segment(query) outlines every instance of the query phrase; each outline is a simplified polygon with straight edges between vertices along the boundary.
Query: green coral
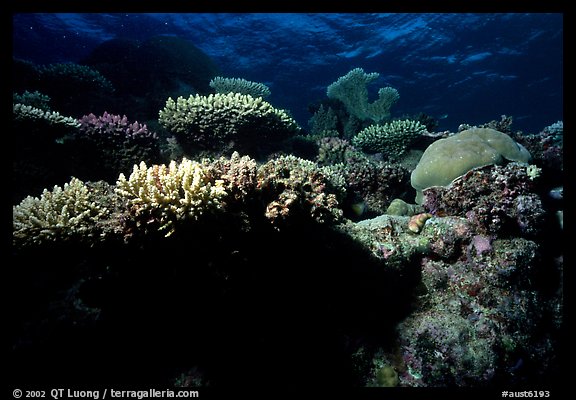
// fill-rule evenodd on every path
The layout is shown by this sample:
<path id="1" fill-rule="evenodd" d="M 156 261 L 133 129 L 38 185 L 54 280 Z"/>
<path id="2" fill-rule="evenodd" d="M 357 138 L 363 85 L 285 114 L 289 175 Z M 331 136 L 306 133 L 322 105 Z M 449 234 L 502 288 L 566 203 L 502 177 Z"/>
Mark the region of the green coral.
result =
<path id="1" fill-rule="evenodd" d="M 397 120 L 381 125 L 372 125 L 364 129 L 352 138 L 352 144 L 364 151 L 373 152 L 380 152 L 390 159 L 396 159 L 403 155 L 411 144 L 424 133 L 427 131 L 425 126 L 418 121 L 406 120 Z"/>
<path id="2" fill-rule="evenodd" d="M 62 116 L 60 113 L 51 111 L 45 111 L 41 109 L 19 103 L 17 104 L 13 104 L 13 114 L 15 122 L 25 122 L 27 123 L 40 121 L 49 125 L 58 125 L 66 127 L 76 128 L 80 126 L 80 123 L 75 118 Z"/>
<path id="3" fill-rule="evenodd" d="M 175 101 L 171 98 L 167 100 L 165 108 L 160 111 L 159 123 L 174 134 L 176 138 L 187 152 L 190 148 L 200 147 L 212 149 L 221 149 L 229 146 L 242 150 L 260 147 L 281 141 L 299 132 L 301 128 L 297 124 L 285 111 L 274 108 L 271 104 L 259 98 L 237 93 L 213 94 L 208 96 L 192 95 L 187 99 L 180 97 Z"/>
<path id="4" fill-rule="evenodd" d="M 133 172 L 127 180 L 123 173 L 118 177 L 116 192 L 129 202 L 130 209 L 136 219 L 158 227 L 158 231 L 168 231 L 164 236 L 169 236 L 174 233 L 176 222 L 184 220 L 198 220 L 204 213 L 216 211 L 222 208 L 221 199 L 227 195 L 223 186 L 224 181 L 213 179 L 206 166 L 194 161 L 184 158 L 180 163 L 173 161 L 168 165 L 154 165 L 148 168 L 144 162 L 134 166 Z"/>
<path id="5" fill-rule="evenodd" d="M 25 246 L 75 238 L 86 239 L 98 234 L 95 230 L 96 223 L 106 217 L 109 213 L 108 207 L 98 200 L 98 194 L 77 178 L 72 178 L 69 183 L 64 184 L 63 188 L 55 185 L 52 191 L 45 189 L 39 198 L 28 196 L 18 205 L 13 207 L 13 237 L 15 244 Z"/>
<path id="6" fill-rule="evenodd" d="M 44 111 L 50 111 L 49 101 L 50 103 L 50 97 L 41 93 L 37 91 L 31 92 L 25 90 L 22 94 L 14 93 L 13 96 L 13 104 L 21 104 L 43 110 Z"/>
<path id="7" fill-rule="evenodd" d="M 389 365 L 386 365 L 376 371 L 375 376 L 375 381 L 379 387 L 394 387 L 398 386 L 399 382 L 398 374 L 393 367 Z"/>
<path id="8" fill-rule="evenodd" d="M 368 101 L 368 94 L 367 85 L 379 77 L 379 73 L 365 73 L 362 68 L 355 68 L 340 78 L 335 82 L 328 86 L 327 91 L 327 96 L 333 99 L 337 99 L 343 102 L 348 112 L 353 115 L 362 120 L 372 120 L 376 122 L 380 122 L 389 118 L 391 106 L 400 98 L 397 90 L 391 87 L 380 88 L 378 92 L 378 99 L 371 103 Z"/>
<path id="9" fill-rule="evenodd" d="M 508 135 L 490 128 L 471 128 L 444 139 L 440 139 L 431 144 L 425 151 L 420 161 L 411 175 L 411 185 L 417 191 L 416 202 L 420 204 L 422 200 L 422 189 L 434 186 L 446 186 L 458 177 L 477 167 L 493 164 L 502 164 L 506 160 L 526 163 L 531 160 L 531 155 L 521 144 L 517 143 Z"/>
<path id="10" fill-rule="evenodd" d="M 259 97 L 265 98 L 271 94 L 269 87 L 261 83 L 249 81 L 242 78 L 226 78 L 218 76 L 212 79 L 209 84 L 216 92 L 216 93 L 225 94 L 233 92 L 235 93 L 246 94 L 256 98 Z"/>
<path id="11" fill-rule="evenodd" d="M 308 121 L 310 128 L 310 135 L 318 135 L 324 132 L 329 131 L 337 131 L 338 122 L 338 118 L 335 112 L 331 107 L 327 107 L 327 109 L 321 104 L 319 108 Z M 337 136 L 336 134 L 331 136 Z"/>
<path id="12" fill-rule="evenodd" d="M 412 216 L 419 213 L 421 213 L 425 210 L 420 206 L 415 204 L 411 204 L 407 203 L 401 199 L 397 198 L 390 203 L 387 209 L 386 214 L 390 215 L 403 216 Z"/>
<path id="13" fill-rule="evenodd" d="M 70 63 L 55 63 L 39 67 L 38 70 L 41 80 L 44 80 L 56 82 L 65 82 L 69 85 L 74 85 L 85 89 L 88 88 L 97 88 L 106 91 L 114 91 L 113 87 L 110 81 L 103 76 L 99 71 L 89 66 Z"/>

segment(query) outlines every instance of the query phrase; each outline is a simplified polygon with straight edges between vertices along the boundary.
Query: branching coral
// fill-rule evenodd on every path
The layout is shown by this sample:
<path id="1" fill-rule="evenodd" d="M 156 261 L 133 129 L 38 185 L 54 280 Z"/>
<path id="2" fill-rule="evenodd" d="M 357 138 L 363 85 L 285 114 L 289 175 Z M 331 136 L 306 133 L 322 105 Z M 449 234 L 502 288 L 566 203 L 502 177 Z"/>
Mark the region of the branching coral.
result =
<path id="1" fill-rule="evenodd" d="M 180 97 L 175 101 L 171 98 L 167 100 L 165 108 L 160 111 L 160 123 L 173 134 L 186 151 L 196 147 L 212 149 L 220 149 L 230 147 L 237 149 L 246 149 L 261 148 L 283 140 L 299 132 L 300 128 L 297 124 L 285 111 L 277 109 L 263 99 L 237 93 L 229 93 L 204 96 L 191 96 L 187 99 Z"/>
<path id="2" fill-rule="evenodd" d="M 149 167 L 143 162 L 134 166 L 133 172 L 127 180 L 123 173 L 118 178 L 116 192 L 128 201 L 131 212 L 139 223 L 151 224 L 161 231 L 167 231 L 165 236 L 169 236 L 174 233 L 176 222 L 184 220 L 198 220 L 202 215 L 222 209 L 221 200 L 226 194 L 222 180 L 216 180 L 208 173 L 208 169 L 200 163 L 185 158 L 179 163 L 173 161 L 168 165 L 154 165 Z"/>
<path id="3" fill-rule="evenodd" d="M 81 239 L 88 239 L 96 234 L 95 226 L 98 221 L 106 217 L 109 211 L 106 205 L 97 201 L 97 194 L 81 181 L 73 177 L 70 182 L 65 184 L 63 188 L 55 185 L 52 191 L 45 189 L 39 198 L 28 196 L 18 205 L 13 207 L 13 232 L 14 242 L 18 245 L 30 245 L 74 238 Z"/>
<path id="4" fill-rule="evenodd" d="M 344 190 L 344 183 L 342 177 L 333 173 L 328 167 L 319 167 L 313 162 L 296 157 L 292 155 L 272 159 L 258 169 L 258 188 L 261 192 L 262 197 L 267 204 L 265 215 L 273 224 L 278 225 L 287 221 L 289 217 L 293 219 L 299 215 L 303 215 L 305 219 L 311 217 L 316 221 L 322 223 L 338 220 L 342 214 L 338 200 L 343 198 Z"/>
<path id="5" fill-rule="evenodd" d="M 14 121 L 18 123 L 32 123 L 41 122 L 53 126 L 57 125 L 70 128 L 76 128 L 80 126 L 79 122 L 75 119 L 71 117 L 66 117 L 57 112 L 51 111 L 46 111 L 42 109 L 18 103 L 19 104 L 13 104 L 13 111 Z"/>
<path id="6" fill-rule="evenodd" d="M 265 85 L 261 83 L 249 81 L 241 78 L 226 78 L 218 76 L 212 79 L 209 84 L 217 93 L 224 94 L 231 93 L 231 92 L 249 95 L 256 98 L 259 97 L 265 98 L 271 94 L 270 89 Z"/>
<path id="7" fill-rule="evenodd" d="M 80 173 L 94 179 L 111 179 L 116 177 L 120 171 L 129 171 L 131 167 L 141 161 L 150 162 L 157 162 L 160 157 L 159 140 L 155 133 L 148 130 L 147 126 L 136 122 L 130 123 L 126 116 L 114 115 L 105 112 L 101 117 L 93 114 L 85 115 L 79 120 L 80 124 L 78 131 L 68 143 L 69 152 L 75 156 Z M 93 171 L 94 163 L 99 166 L 97 174 Z"/>
<path id="8" fill-rule="evenodd" d="M 13 104 L 21 104 L 32 107 L 40 109 L 44 111 L 50 111 L 49 103 L 50 101 L 50 97 L 41 93 L 37 91 L 33 92 L 25 91 L 21 94 L 15 93 L 13 95 Z"/>
<path id="9" fill-rule="evenodd" d="M 370 119 L 376 122 L 380 122 L 389 118 L 391 106 L 400 98 L 397 90 L 391 87 L 386 87 L 379 89 L 378 94 L 379 98 L 373 102 L 369 104 L 367 85 L 379 77 L 379 73 L 365 73 L 362 68 L 355 68 L 340 78 L 335 82 L 328 86 L 327 91 L 328 98 L 338 99 L 344 103 L 349 113 L 362 120 L 366 120 Z"/>
<path id="10" fill-rule="evenodd" d="M 397 120 L 381 125 L 372 125 L 364 129 L 352 138 L 352 144 L 365 151 L 374 152 L 380 152 L 389 159 L 398 159 L 403 155 L 411 144 L 423 134 L 427 132 L 426 127 L 417 121 L 407 120 Z"/>
<path id="11" fill-rule="evenodd" d="M 240 156 L 238 152 L 234 152 L 230 158 L 222 157 L 213 161 L 207 159 L 203 161 L 203 165 L 207 167 L 211 174 L 224 182 L 224 188 L 228 195 L 226 199 L 227 206 L 231 203 L 244 203 L 253 195 L 257 184 L 257 165 L 256 161 L 248 156 Z"/>

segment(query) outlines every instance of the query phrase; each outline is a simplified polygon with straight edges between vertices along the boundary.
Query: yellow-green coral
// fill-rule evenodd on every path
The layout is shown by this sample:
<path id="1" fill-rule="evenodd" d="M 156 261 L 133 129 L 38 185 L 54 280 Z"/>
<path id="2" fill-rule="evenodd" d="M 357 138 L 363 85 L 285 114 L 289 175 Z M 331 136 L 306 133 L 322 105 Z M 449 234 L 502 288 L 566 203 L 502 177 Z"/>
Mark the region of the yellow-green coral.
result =
<path id="1" fill-rule="evenodd" d="M 14 242 L 18 245 L 36 244 L 73 238 L 90 237 L 95 227 L 96 222 L 104 218 L 110 212 L 106 206 L 97 201 L 97 194 L 92 191 L 79 179 L 74 178 L 68 183 L 64 184 L 63 188 L 55 185 L 52 191 L 45 189 L 39 198 L 28 196 L 18 205 L 13 207 L 13 234 Z"/>
<path id="2" fill-rule="evenodd" d="M 50 125 L 61 125 L 75 128 L 80 126 L 80 123 L 75 118 L 63 116 L 57 112 L 49 111 L 45 111 L 41 109 L 18 103 L 13 105 L 13 115 L 15 121 L 42 121 L 47 123 Z"/>
<path id="3" fill-rule="evenodd" d="M 144 216 L 149 221 L 157 222 L 161 231 L 168 230 L 166 236 L 170 236 L 174 231 L 174 223 L 180 220 L 196 220 L 205 213 L 215 211 L 222 208 L 221 200 L 226 194 L 222 180 L 216 180 L 211 177 L 206 166 L 194 161 L 184 158 L 180 163 L 173 161 L 168 165 L 154 165 L 149 167 L 143 162 L 134 166 L 133 171 L 127 180 L 123 173 L 118 177 L 116 192 L 126 199 L 137 217 Z"/>
<path id="4" fill-rule="evenodd" d="M 187 98 L 179 97 L 176 101 L 171 98 L 167 100 L 165 108 L 159 112 L 159 123 L 174 134 L 181 145 L 187 146 L 211 148 L 218 148 L 230 143 L 241 147 L 245 145 L 251 146 L 284 139 L 298 132 L 300 128 L 295 121 L 283 110 L 277 109 L 263 99 L 237 93 L 218 94 L 206 96 L 197 95 Z"/>
<path id="5" fill-rule="evenodd" d="M 365 151 L 383 153 L 387 158 L 396 159 L 405 153 L 410 144 L 427 131 L 425 126 L 418 121 L 408 120 L 397 120 L 381 125 L 372 125 L 364 129 L 352 138 L 352 144 L 357 147 Z"/>
<path id="6" fill-rule="evenodd" d="M 366 74 L 362 68 L 355 68 L 340 78 L 335 82 L 328 86 L 326 95 L 330 98 L 337 99 L 343 102 L 348 112 L 361 120 L 366 120 L 370 119 L 379 122 L 390 118 L 390 107 L 400 98 L 397 90 L 391 87 L 386 87 L 379 89 L 378 94 L 379 98 L 373 102 L 369 104 L 367 85 L 371 82 L 378 78 L 379 74 L 375 72 Z"/>
<path id="7" fill-rule="evenodd" d="M 270 89 L 265 85 L 261 83 L 249 81 L 241 78 L 226 78 L 218 76 L 212 79 L 209 84 L 216 92 L 225 94 L 231 92 L 250 95 L 254 97 L 260 97 L 265 98 L 271 94 Z"/>

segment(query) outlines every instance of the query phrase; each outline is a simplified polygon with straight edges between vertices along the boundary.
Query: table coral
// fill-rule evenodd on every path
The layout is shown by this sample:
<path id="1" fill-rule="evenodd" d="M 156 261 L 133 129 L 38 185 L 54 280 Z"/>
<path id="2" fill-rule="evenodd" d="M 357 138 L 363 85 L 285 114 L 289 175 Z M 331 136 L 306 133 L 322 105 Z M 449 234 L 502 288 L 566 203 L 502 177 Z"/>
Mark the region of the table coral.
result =
<path id="1" fill-rule="evenodd" d="M 159 118 L 160 124 L 173 133 L 186 152 L 199 148 L 204 148 L 216 150 L 226 150 L 230 148 L 252 152 L 256 149 L 265 149 L 299 132 L 301 128 L 285 111 L 274 108 L 271 104 L 259 98 L 237 93 L 230 93 L 205 96 L 191 96 L 187 99 L 180 97 L 176 100 L 169 98 L 164 109 L 160 111 Z"/>

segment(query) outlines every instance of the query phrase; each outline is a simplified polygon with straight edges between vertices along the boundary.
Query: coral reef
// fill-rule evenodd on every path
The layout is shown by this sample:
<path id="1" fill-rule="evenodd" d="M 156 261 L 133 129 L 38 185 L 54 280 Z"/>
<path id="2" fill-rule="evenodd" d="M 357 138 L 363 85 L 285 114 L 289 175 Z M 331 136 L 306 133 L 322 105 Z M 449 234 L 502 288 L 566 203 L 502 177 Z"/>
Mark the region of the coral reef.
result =
<path id="1" fill-rule="evenodd" d="M 287 138 L 296 134 L 300 131 L 300 127 L 285 111 L 277 109 L 262 99 L 236 93 L 230 93 L 205 96 L 190 96 L 187 100 L 180 96 L 175 102 L 171 97 L 167 100 L 165 108 L 160 111 L 160 123 L 168 130 L 173 133 L 186 152 L 197 148 L 203 148 L 215 150 L 225 150 L 232 149 L 245 152 L 249 154 L 270 148 Z"/>
<path id="2" fill-rule="evenodd" d="M 335 82 L 328 86 L 327 91 L 328 98 L 338 99 L 344 103 L 349 113 L 362 120 L 370 119 L 378 123 L 390 118 L 390 107 L 399 99 L 399 95 L 396 89 L 389 87 L 380 88 L 378 92 L 379 98 L 373 102 L 369 104 L 367 85 L 379 77 L 379 73 L 365 73 L 362 68 L 355 68 L 340 78 Z"/>
<path id="3" fill-rule="evenodd" d="M 364 129 L 352 138 L 352 144 L 363 151 L 372 152 L 381 152 L 387 159 L 396 160 L 401 158 L 407 150 L 411 144 L 415 142 L 426 130 L 425 126 L 416 121 L 406 120 L 397 120 L 381 125 L 372 125 Z"/>
<path id="4" fill-rule="evenodd" d="M 533 162 L 544 169 L 548 175 L 555 183 L 550 184 L 555 185 L 562 184 L 561 180 L 563 171 L 563 121 L 559 121 L 546 127 L 536 134 L 519 134 L 515 136 L 516 140 L 524 145 L 530 152 L 534 158 Z"/>
<path id="5" fill-rule="evenodd" d="M 98 201 L 97 193 L 81 181 L 73 177 L 70 182 L 61 187 L 56 185 L 51 191 L 45 189 L 40 197 L 27 197 L 18 205 L 13 207 L 13 240 L 17 247 L 59 242 L 73 239 L 89 241 L 99 237 L 100 233 L 96 228 L 97 222 L 107 216 L 110 211 L 107 204 Z"/>
<path id="6" fill-rule="evenodd" d="M 540 231 L 545 212 L 539 196 L 535 192 L 538 179 L 531 173 L 535 167 L 516 163 L 510 163 L 504 166 L 492 165 L 473 169 L 454 181 L 446 187 L 437 186 L 424 189 L 422 205 L 427 211 L 436 215 L 454 215 L 465 217 L 475 225 L 479 232 L 487 234 L 498 234 L 502 235 L 519 234 L 532 236 Z"/>
<path id="7" fill-rule="evenodd" d="M 77 117 L 91 109 L 103 107 L 106 101 L 110 99 L 110 95 L 114 92 L 114 88 L 110 81 L 103 76 L 100 72 L 89 66 L 72 63 L 57 63 L 45 65 L 32 65 L 33 69 L 26 86 L 26 90 L 36 90 L 50 97 L 51 107 L 63 113 Z"/>
<path id="8" fill-rule="evenodd" d="M 101 112 L 105 109 L 119 114 L 129 110 L 130 117 L 141 121 L 155 120 L 168 97 L 188 96 L 190 94 L 209 94 L 212 90 L 209 84 L 210 80 L 219 74 L 219 68 L 210 57 L 190 41 L 179 37 L 162 35 L 139 40 L 116 38 L 101 43 L 81 62 L 100 71 L 113 85 L 116 90 L 114 96 L 110 96 L 102 109 L 87 109 L 83 112 Z"/>
<path id="9" fill-rule="evenodd" d="M 558 306 L 561 299 L 561 263 L 541 263 L 539 246 L 536 242 L 523 238 L 497 239 L 478 232 L 475 223 L 459 217 L 431 217 L 417 236 L 410 232 L 408 217 L 384 215 L 354 224 L 346 223 L 336 227 L 359 242 L 390 271 L 400 271 L 407 275 L 412 265 L 418 264 L 420 277 L 414 307 L 409 316 L 397 325 L 397 348 L 389 350 L 401 358 L 391 357 L 383 363 L 395 368 L 399 376 L 399 386 L 486 386 L 500 382 L 523 384 L 541 378 L 541 367 L 555 362 L 554 342 L 558 337 L 561 324 L 561 310 Z M 547 328 L 533 329 L 541 323 Z"/>
<path id="10" fill-rule="evenodd" d="M 522 162 L 527 163 L 531 158 L 530 153 L 521 145 L 517 143 L 509 136 L 501 132 L 488 128 L 471 128 L 444 139 L 440 139 L 432 143 L 425 151 L 416 168 L 412 171 L 411 178 L 412 187 L 417 190 L 416 203 L 422 203 L 422 189 L 434 186 L 445 186 L 455 179 L 473 168 L 491 164 L 502 164 L 505 160 Z"/>
<path id="11" fill-rule="evenodd" d="M 56 183 L 62 184 L 69 181 L 71 174 L 69 168 L 68 155 L 62 145 L 62 140 L 75 132 L 79 124 L 76 119 L 64 116 L 57 112 L 20 104 L 13 104 L 12 133 L 11 137 L 13 178 L 12 191 L 13 204 L 20 202 L 27 195 L 40 195 L 43 189 Z"/>
<path id="12" fill-rule="evenodd" d="M 465 260 L 452 262 L 425 257 L 422 261 L 422 279 L 425 289 L 422 309 L 399 324 L 398 329 L 405 367 L 399 378 L 403 386 L 485 386 L 503 379 L 527 383 L 531 379 L 526 376 L 529 364 L 540 365 L 548 363 L 551 353 L 549 338 L 533 328 L 541 321 L 556 313 L 536 291 L 531 281 L 536 275 L 534 264 L 538 246 L 534 242 L 523 239 L 506 240 L 500 239 L 480 251 L 471 244 L 467 247 Z"/>
<path id="13" fill-rule="evenodd" d="M 226 78 L 218 76 L 211 80 L 209 84 L 217 93 L 224 94 L 231 93 L 231 92 L 249 95 L 255 98 L 259 97 L 266 98 L 271 94 L 270 89 L 262 83 L 249 81 L 242 78 Z"/>

